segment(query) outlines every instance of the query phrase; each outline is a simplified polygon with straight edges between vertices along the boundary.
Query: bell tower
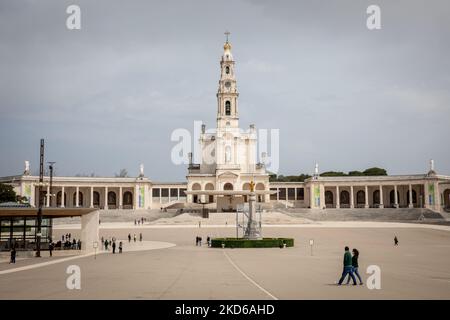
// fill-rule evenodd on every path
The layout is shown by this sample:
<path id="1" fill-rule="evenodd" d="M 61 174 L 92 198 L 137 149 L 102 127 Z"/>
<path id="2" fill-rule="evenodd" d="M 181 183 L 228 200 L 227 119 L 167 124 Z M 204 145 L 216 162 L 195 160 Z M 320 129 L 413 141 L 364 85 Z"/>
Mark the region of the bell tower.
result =
<path id="1" fill-rule="evenodd" d="M 224 45 L 224 52 L 220 61 L 221 73 L 217 95 L 218 110 L 217 113 L 217 129 L 228 128 L 238 128 L 238 106 L 237 102 L 239 94 L 237 90 L 235 74 L 235 62 L 232 55 L 231 50 L 232 47 L 228 40 L 229 32 L 225 32 L 226 37 L 226 41 Z"/>

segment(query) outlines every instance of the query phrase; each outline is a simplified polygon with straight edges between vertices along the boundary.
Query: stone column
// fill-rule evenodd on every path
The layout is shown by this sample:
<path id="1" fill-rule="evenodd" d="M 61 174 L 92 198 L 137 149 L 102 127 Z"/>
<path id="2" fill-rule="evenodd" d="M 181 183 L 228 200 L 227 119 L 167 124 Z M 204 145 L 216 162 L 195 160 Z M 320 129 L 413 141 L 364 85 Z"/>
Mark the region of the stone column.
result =
<path id="1" fill-rule="evenodd" d="M 123 207 L 123 195 L 122 186 L 120 186 L 119 189 L 119 209 L 122 209 Z"/>
<path id="2" fill-rule="evenodd" d="M 93 243 L 99 241 L 99 211 L 97 210 L 90 213 L 81 216 L 81 249 L 85 252 L 94 252 L 94 248 Z M 102 246 L 98 243 L 97 253 Z"/>
<path id="3" fill-rule="evenodd" d="M 369 196 L 368 191 L 368 187 L 366 184 L 365 189 L 365 208 L 369 208 Z"/>
<path id="4" fill-rule="evenodd" d="M 171 189 L 169 186 L 168 191 L 168 203 L 172 202 L 171 201 Z"/>
<path id="5" fill-rule="evenodd" d="M 94 207 L 93 202 L 93 197 L 94 191 L 92 185 L 90 188 L 90 208 L 93 208 Z"/>
<path id="6" fill-rule="evenodd" d="M 340 208 L 340 197 L 339 190 L 339 186 L 336 186 L 336 208 Z"/>
<path id="7" fill-rule="evenodd" d="M 63 208 L 65 207 L 64 202 L 65 204 L 65 188 L 66 187 L 62 186 L 61 195 L 61 203 L 60 207 Z"/>
<path id="8" fill-rule="evenodd" d="M 140 208 L 139 197 L 139 185 L 136 184 L 135 189 L 135 209 L 139 209 Z"/>
<path id="9" fill-rule="evenodd" d="M 382 185 L 379 186 L 380 194 L 380 201 L 379 208 L 384 208 L 384 204 L 383 193 Z"/>
<path id="10" fill-rule="evenodd" d="M 106 185 L 105 189 L 104 193 L 105 192 L 104 207 L 105 210 L 108 209 L 108 188 Z"/>
<path id="11" fill-rule="evenodd" d="M 394 185 L 394 203 L 395 201 L 394 205 L 396 209 L 397 208 L 399 207 L 398 199 L 397 190 L 397 185 Z"/>
<path id="12" fill-rule="evenodd" d="M 162 188 L 159 188 L 159 202 L 162 203 Z"/>
<path id="13" fill-rule="evenodd" d="M 277 188 L 277 201 L 279 201 L 279 188 Z"/>
<path id="14" fill-rule="evenodd" d="M 296 202 L 297 200 L 297 189 L 295 186 L 294 191 L 294 198 Z"/>
<path id="15" fill-rule="evenodd" d="M 353 186 L 350 186 L 350 208 L 354 208 L 354 193 Z"/>
<path id="16" fill-rule="evenodd" d="M 177 201 L 181 200 L 180 199 L 180 188 L 177 188 Z"/>
<path id="17" fill-rule="evenodd" d="M 50 187 L 48 184 L 47 188 L 46 201 L 46 207 L 50 207 L 50 196 L 51 198 L 50 191 Z"/>
<path id="18" fill-rule="evenodd" d="M 409 202 L 408 206 L 409 208 L 413 208 L 412 190 L 412 186 L 413 185 L 409 184 Z"/>
<path id="19" fill-rule="evenodd" d="M 76 194 L 75 198 L 76 202 L 75 208 L 76 206 L 78 209 L 79 205 L 79 186 L 77 186 L 76 189 Z"/>

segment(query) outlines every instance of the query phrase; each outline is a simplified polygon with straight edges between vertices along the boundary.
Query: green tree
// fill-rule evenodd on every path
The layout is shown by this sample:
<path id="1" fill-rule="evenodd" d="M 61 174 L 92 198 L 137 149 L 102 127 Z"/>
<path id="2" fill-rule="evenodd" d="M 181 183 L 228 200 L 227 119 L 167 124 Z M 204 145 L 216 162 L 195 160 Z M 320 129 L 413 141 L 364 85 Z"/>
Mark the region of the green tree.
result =
<path id="1" fill-rule="evenodd" d="M 365 174 L 363 172 L 359 171 L 349 171 L 348 174 L 350 176 L 364 176 Z"/>
<path id="2" fill-rule="evenodd" d="M 0 203 L 7 202 L 16 202 L 16 194 L 12 186 L 7 184 L 1 183 L 0 184 Z"/>
<path id="3" fill-rule="evenodd" d="M 325 177 L 339 177 L 348 175 L 343 172 L 327 171 L 328 172 L 324 172 L 320 174 L 320 176 Z"/>
<path id="4" fill-rule="evenodd" d="M 363 173 L 367 176 L 385 176 L 387 175 L 387 171 L 385 169 L 376 167 L 366 169 Z"/>

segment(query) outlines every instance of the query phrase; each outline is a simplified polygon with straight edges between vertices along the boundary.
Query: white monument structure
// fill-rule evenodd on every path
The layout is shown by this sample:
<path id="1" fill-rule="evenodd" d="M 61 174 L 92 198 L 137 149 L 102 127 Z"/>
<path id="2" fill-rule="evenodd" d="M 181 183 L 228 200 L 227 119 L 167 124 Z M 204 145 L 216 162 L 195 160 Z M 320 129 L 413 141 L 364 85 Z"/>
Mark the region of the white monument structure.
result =
<path id="1" fill-rule="evenodd" d="M 250 182 L 254 181 L 256 190 L 266 191 L 265 195 L 262 191 L 258 196 L 260 202 L 269 202 L 269 177 L 262 162 L 258 162 L 257 151 L 257 135 L 255 126 L 251 125 L 249 129 L 245 131 L 239 128 L 239 115 L 237 83 L 235 69 L 235 62 L 231 51 L 232 47 L 228 40 L 228 33 L 220 63 L 220 77 L 217 95 L 217 121 L 215 130 L 206 131 L 203 125 L 200 138 L 201 162 L 197 164 L 190 163 L 189 168 L 187 188 L 189 192 L 201 191 L 199 194 L 188 194 L 187 202 L 196 203 L 217 203 L 217 209 L 226 211 L 236 209 L 236 205 L 247 201 L 247 195 L 239 195 L 235 192 L 234 195 L 221 193 L 221 191 L 250 191 Z"/>

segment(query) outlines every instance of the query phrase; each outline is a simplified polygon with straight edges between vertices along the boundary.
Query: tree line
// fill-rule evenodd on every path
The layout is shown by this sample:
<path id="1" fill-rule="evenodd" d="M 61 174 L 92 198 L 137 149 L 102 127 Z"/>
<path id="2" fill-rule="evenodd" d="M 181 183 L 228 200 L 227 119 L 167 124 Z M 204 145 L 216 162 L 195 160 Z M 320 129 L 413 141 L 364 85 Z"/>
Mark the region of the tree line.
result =
<path id="1" fill-rule="evenodd" d="M 373 167 L 367 169 L 363 171 L 349 171 L 348 173 L 337 171 L 327 171 L 319 174 L 319 176 L 324 177 L 333 177 L 356 176 L 386 176 L 387 172 L 384 168 Z M 306 179 L 311 178 L 311 175 L 303 173 L 299 175 L 289 175 L 285 176 L 283 175 L 269 174 L 269 182 L 304 182 Z"/>

